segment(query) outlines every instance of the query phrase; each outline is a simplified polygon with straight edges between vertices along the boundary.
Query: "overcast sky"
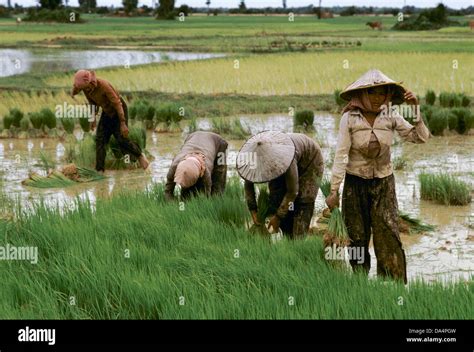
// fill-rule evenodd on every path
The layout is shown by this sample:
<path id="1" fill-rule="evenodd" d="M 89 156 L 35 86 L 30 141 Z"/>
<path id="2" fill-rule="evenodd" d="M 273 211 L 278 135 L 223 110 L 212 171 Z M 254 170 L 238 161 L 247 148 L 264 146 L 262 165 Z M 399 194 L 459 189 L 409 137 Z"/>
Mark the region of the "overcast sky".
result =
<path id="1" fill-rule="evenodd" d="M 420 7 L 432 7 L 442 1 L 438 0 L 323 0 L 321 5 L 330 7 L 333 6 L 348 6 L 355 5 L 359 6 L 394 7 L 401 7 L 405 4 Z M 245 0 L 247 7 L 280 7 L 282 4 L 282 0 Z M 444 0 L 443 3 L 451 8 L 463 8 L 474 5 L 474 0 Z M 240 2 L 240 0 L 211 0 L 211 7 L 222 7 L 235 8 Z M 317 6 L 319 0 L 287 0 L 287 7 L 293 7 L 304 6 L 312 4 Z M 205 7 L 206 0 L 176 0 L 177 6 L 184 4 L 194 7 Z M 123 0 L 97 0 L 97 6 L 120 6 Z M 37 4 L 37 0 L 11 0 L 12 4 L 17 3 L 25 6 L 29 6 Z M 139 0 L 139 6 L 144 5 L 151 6 L 154 0 Z M 78 0 L 69 0 L 70 6 L 77 6 Z M 0 4 L 6 4 L 8 0 L 0 0 Z"/>

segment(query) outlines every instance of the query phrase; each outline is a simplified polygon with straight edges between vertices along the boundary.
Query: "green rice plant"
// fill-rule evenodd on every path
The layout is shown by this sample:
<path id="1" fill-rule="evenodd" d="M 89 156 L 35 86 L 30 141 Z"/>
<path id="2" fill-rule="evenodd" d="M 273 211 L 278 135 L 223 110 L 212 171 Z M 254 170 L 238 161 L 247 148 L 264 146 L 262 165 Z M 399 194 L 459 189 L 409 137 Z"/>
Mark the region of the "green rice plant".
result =
<path id="1" fill-rule="evenodd" d="M 466 107 L 470 106 L 471 101 L 469 97 L 464 94 L 461 94 L 461 105 L 462 107 Z"/>
<path id="2" fill-rule="evenodd" d="M 344 220 L 342 213 L 337 206 L 331 210 L 330 218 L 329 218 L 327 231 L 324 236 L 324 247 L 331 247 L 334 245 L 337 247 L 344 247 L 350 245 L 350 240 Z"/>
<path id="3" fill-rule="evenodd" d="M 426 173 L 422 172 L 419 176 L 421 187 L 420 191 L 422 200 L 431 200 L 444 205 L 465 205 L 469 204 L 471 200 L 470 191 L 470 186 L 466 183 L 457 179 L 453 176 L 445 173 L 435 174 Z"/>
<path id="4" fill-rule="evenodd" d="M 20 122 L 20 130 L 23 131 L 28 131 L 30 127 L 30 121 L 28 117 L 24 117 Z"/>
<path id="5" fill-rule="evenodd" d="M 13 109 L 10 109 L 8 114 L 4 118 L 4 126 L 7 130 L 8 129 L 13 126 L 19 128 L 20 126 L 21 120 L 23 119 L 24 115 L 22 111 L 20 109 L 16 108 L 11 108 Z"/>
<path id="6" fill-rule="evenodd" d="M 468 133 L 470 129 L 474 128 L 474 115 L 472 111 L 468 108 L 453 108 L 450 112 L 453 117 L 453 119 L 456 119 L 456 124 L 455 128 L 456 130 L 459 134 L 463 134 Z M 450 128 L 451 130 L 451 125 Z"/>
<path id="7" fill-rule="evenodd" d="M 402 170 L 406 168 L 407 164 L 407 160 L 405 157 L 401 156 L 394 158 L 393 163 L 393 169 L 396 170 Z"/>
<path id="8" fill-rule="evenodd" d="M 83 139 L 79 142 L 74 150 L 75 152 L 71 155 L 75 159 L 71 160 L 78 166 L 83 167 L 95 167 L 96 155 L 95 138 L 90 135 L 85 135 Z"/>
<path id="9" fill-rule="evenodd" d="M 430 132 L 434 135 L 442 135 L 444 131 L 448 128 L 448 124 L 449 112 L 447 109 L 438 109 L 433 112 L 433 113 L 430 119 L 429 120 L 429 126 Z"/>
<path id="10" fill-rule="evenodd" d="M 249 129 L 243 126 L 239 118 L 233 118 L 235 119 L 221 117 L 217 117 L 212 119 L 212 128 L 211 126 L 212 131 L 219 134 L 228 136 L 229 138 L 238 139 L 244 139 L 248 137 L 251 133 Z"/>
<path id="11" fill-rule="evenodd" d="M 434 111 L 439 108 L 436 108 L 430 105 L 421 105 L 420 110 L 420 111 L 422 115 L 425 120 L 425 122 L 427 125 L 428 127 L 429 123 Z"/>
<path id="12" fill-rule="evenodd" d="M 142 151 L 144 151 L 146 147 L 146 131 L 144 128 L 136 127 L 129 127 L 129 134 L 128 138 L 132 141 L 138 144 Z M 123 159 L 124 155 L 117 141 L 112 135 L 109 143 L 109 147 L 116 159 Z M 132 162 L 136 162 L 136 158 L 131 155 L 130 158 Z"/>
<path id="13" fill-rule="evenodd" d="M 343 99 L 340 96 L 341 91 L 340 89 L 336 89 L 335 91 L 334 89 L 334 99 L 336 103 L 339 107 L 342 107 L 348 103 Z"/>
<path id="14" fill-rule="evenodd" d="M 301 241 L 283 240 L 274 245 L 259 236 L 250 236 L 245 224 L 249 217 L 242 195 L 242 187 L 237 183 L 229 184 L 221 197 L 195 197 L 186 202 L 184 211 L 173 202 L 164 202 L 163 184 L 156 184 L 141 192 L 124 191 L 107 199 L 98 198 L 93 205 L 86 199 L 78 199 L 74 207 L 62 209 L 39 201 L 30 212 L 20 207 L 16 222 L 0 221 L 0 240 L 13 246 L 33 246 L 39 248 L 39 261 L 33 266 L 27 261 L 8 263 L 8 270 L 0 270 L 0 316 L 6 319 L 152 319 L 453 319 L 471 319 L 474 313 L 472 305 L 474 284 L 471 279 L 461 283 L 428 283 L 413 279 L 408 287 L 398 282 L 387 284 L 381 280 L 370 280 L 364 275 L 333 270 L 324 260 L 324 248 L 321 238 L 313 236 Z M 407 302 L 402 309 L 390 297 L 401 297 Z M 289 308 L 287 303 L 289 292 L 295 299 L 295 305 Z M 78 298 L 73 308 L 68 304 L 71 294 Z M 185 297 L 185 305 L 179 305 L 178 297 Z"/>
<path id="15" fill-rule="evenodd" d="M 189 120 L 188 127 L 188 133 L 192 133 L 197 131 L 198 129 L 198 125 L 197 120 L 194 116 Z"/>
<path id="16" fill-rule="evenodd" d="M 47 176 L 43 176 L 36 174 L 31 174 L 28 179 L 25 180 L 21 183 L 24 185 L 37 188 L 57 188 L 68 187 L 77 183 L 68 178 L 58 171 L 54 171 L 54 172 Z"/>
<path id="17" fill-rule="evenodd" d="M 427 105 L 433 106 L 435 104 L 436 98 L 436 93 L 432 90 L 428 90 L 425 95 L 425 100 Z"/>
<path id="18" fill-rule="evenodd" d="M 61 118 L 60 120 L 63 128 L 66 133 L 71 134 L 73 133 L 75 128 L 76 122 L 77 119 L 73 118 Z"/>
<path id="19" fill-rule="evenodd" d="M 309 110 L 302 110 L 304 111 L 299 111 L 295 113 L 293 120 L 293 125 L 296 129 L 299 127 L 303 128 L 303 130 L 309 130 L 313 128 L 314 118 L 314 112 Z"/>
<path id="20" fill-rule="evenodd" d="M 238 118 L 236 118 L 232 120 L 231 131 L 230 135 L 234 138 L 239 139 L 245 139 L 251 135 L 251 133 L 249 129 L 244 127 L 242 124 L 241 120 Z"/>
<path id="21" fill-rule="evenodd" d="M 80 117 L 82 118 L 78 118 L 79 124 L 82 130 L 86 133 L 90 132 L 90 127 L 91 123 L 88 118 Z"/>
<path id="22" fill-rule="evenodd" d="M 38 129 L 42 129 L 44 123 L 42 114 L 39 112 L 33 112 L 28 114 L 30 120 L 33 127 L 33 128 Z"/>
<path id="23" fill-rule="evenodd" d="M 169 125 L 173 122 L 178 123 L 183 119 L 183 117 L 180 113 L 182 107 L 177 104 L 173 103 L 168 103 L 160 106 L 156 111 L 156 121 L 159 123 L 165 123 Z"/>
<path id="24" fill-rule="evenodd" d="M 135 114 L 136 114 L 134 118 L 141 121 L 153 121 L 153 119 L 155 115 L 155 107 L 147 100 L 140 100 L 133 106 L 136 110 Z"/>
<path id="25" fill-rule="evenodd" d="M 40 112 L 40 113 L 42 116 L 42 120 L 44 125 L 50 129 L 56 128 L 57 124 L 56 117 L 53 111 L 52 111 L 48 108 L 43 108 Z"/>
<path id="26" fill-rule="evenodd" d="M 458 117 L 450 110 L 445 113 L 447 113 L 448 125 L 449 130 L 453 131 L 454 130 L 458 130 Z"/>
<path id="27" fill-rule="evenodd" d="M 420 233 L 431 232 L 435 230 L 436 226 L 424 223 L 421 220 L 401 211 L 399 211 L 399 216 L 409 227 L 410 234 L 411 233 Z"/>
<path id="28" fill-rule="evenodd" d="M 463 106 L 463 100 L 465 104 L 469 99 L 470 98 L 463 98 L 464 94 L 453 93 L 442 92 L 439 96 L 440 105 L 443 107 L 459 107 Z"/>
<path id="29" fill-rule="evenodd" d="M 40 151 L 38 163 L 38 167 L 39 165 L 45 172 L 47 174 L 56 167 L 55 163 L 52 157 L 43 151 Z"/>
<path id="30" fill-rule="evenodd" d="M 325 198 L 326 196 L 326 199 L 329 195 L 331 190 L 331 183 L 329 178 L 323 178 L 323 179 L 320 185 L 320 188 Z"/>

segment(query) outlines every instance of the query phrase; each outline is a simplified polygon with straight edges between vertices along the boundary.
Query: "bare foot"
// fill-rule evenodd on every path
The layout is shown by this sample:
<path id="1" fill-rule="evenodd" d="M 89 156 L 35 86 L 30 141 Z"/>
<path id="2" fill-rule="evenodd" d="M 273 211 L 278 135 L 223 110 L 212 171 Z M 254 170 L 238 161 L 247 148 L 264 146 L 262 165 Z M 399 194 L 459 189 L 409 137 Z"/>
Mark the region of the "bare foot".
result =
<path id="1" fill-rule="evenodd" d="M 141 154 L 140 158 L 139 156 L 139 162 L 142 168 L 145 170 L 148 168 L 149 164 L 150 164 L 148 160 L 144 154 Z"/>

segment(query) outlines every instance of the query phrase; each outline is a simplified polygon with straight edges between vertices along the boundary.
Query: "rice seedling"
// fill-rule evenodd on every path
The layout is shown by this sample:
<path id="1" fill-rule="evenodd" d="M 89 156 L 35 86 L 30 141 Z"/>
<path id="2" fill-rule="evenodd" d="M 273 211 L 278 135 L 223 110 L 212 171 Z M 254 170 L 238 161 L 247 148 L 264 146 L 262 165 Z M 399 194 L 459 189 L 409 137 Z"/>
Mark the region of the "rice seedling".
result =
<path id="1" fill-rule="evenodd" d="M 44 124 L 43 119 L 43 115 L 39 112 L 33 112 L 28 114 L 30 120 L 33 127 L 34 128 L 39 130 L 40 128 L 41 130 Z"/>
<path id="2" fill-rule="evenodd" d="M 15 108 L 11 108 L 13 109 L 10 109 L 8 114 L 4 118 L 4 125 L 5 129 L 9 129 L 11 127 L 15 127 L 19 128 L 20 126 L 21 120 L 22 120 L 24 116 L 23 112 L 19 109 Z"/>
<path id="3" fill-rule="evenodd" d="M 448 125 L 449 111 L 445 109 L 438 109 L 433 112 L 433 113 L 430 119 L 429 120 L 429 126 L 430 132 L 434 135 L 442 135 L 444 131 L 448 128 Z"/>
<path id="4" fill-rule="evenodd" d="M 431 200 L 444 205 L 466 205 L 471 202 L 470 187 L 467 183 L 457 179 L 453 176 L 445 173 L 435 174 L 426 173 L 422 172 L 419 176 L 421 187 L 420 191 L 422 199 Z"/>
<path id="5" fill-rule="evenodd" d="M 91 131 L 90 130 L 91 123 L 88 118 L 78 118 L 79 124 L 83 132 L 87 133 Z"/>
<path id="6" fill-rule="evenodd" d="M 56 165 L 52 157 L 43 151 L 40 151 L 39 155 L 38 166 L 39 166 L 44 170 L 47 175 L 52 169 L 53 171 Z"/>
<path id="7" fill-rule="evenodd" d="M 56 117 L 54 113 L 48 108 L 43 108 L 40 112 L 40 113 L 42 116 L 42 121 L 44 125 L 50 129 L 56 128 L 57 124 Z"/>
<path id="8" fill-rule="evenodd" d="M 229 138 L 238 139 L 246 139 L 251 133 L 249 129 L 243 126 L 239 118 L 230 119 L 230 118 L 217 117 L 212 119 L 212 128 L 211 126 L 212 131 L 219 134 L 228 136 Z"/>
<path id="9" fill-rule="evenodd" d="M 474 128 L 474 115 L 472 111 L 468 108 L 454 108 L 450 110 L 450 118 L 456 121 L 453 129 L 454 129 L 460 134 L 464 134 L 468 133 L 470 129 Z M 452 129 L 451 124 L 450 125 L 450 129 Z"/>
<path id="10" fill-rule="evenodd" d="M 129 128 L 129 139 L 134 142 L 137 143 L 142 150 L 145 150 L 146 146 L 146 129 L 133 126 Z M 114 136 L 112 136 L 110 140 L 109 147 L 116 159 L 123 159 L 124 155 Z M 132 156 L 130 156 L 132 162 L 135 162 L 137 160 Z"/>
<path id="11" fill-rule="evenodd" d="M 436 98 L 436 93 L 432 90 L 428 90 L 425 95 L 425 98 L 426 104 L 433 106 L 435 104 Z"/>
<path id="12" fill-rule="evenodd" d="M 20 122 L 20 130 L 23 131 L 28 131 L 30 127 L 30 121 L 28 117 L 24 117 Z"/>
<path id="13" fill-rule="evenodd" d="M 334 93 L 334 99 L 338 107 L 343 107 L 343 106 L 348 103 L 343 99 L 340 97 L 341 89 L 335 89 L 333 95 Z"/>
<path id="14" fill-rule="evenodd" d="M 401 228 L 407 228 L 409 233 L 422 233 L 434 231 L 437 228 L 433 225 L 432 225 L 424 223 L 419 219 L 411 216 L 410 214 L 399 211 L 399 215 L 400 221 L 402 224 Z M 403 233 L 404 231 L 403 230 L 401 229 Z"/>
<path id="15" fill-rule="evenodd" d="M 184 113 L 183 107 L 173 103 L 169 103 L 161 106 L 156 110 L 156 121 L 158 124 L 157 128 L 158 132 L 177 132 L 181 131 L 179 123 L 183 118 L 183 111 Z"/>
<path id="16" fill-rule="evenodd" d="M 69 147 L 70 150 L 73 149 L 74 153 L 71 152 L 69 156 L 73 158 L 73 160 L 68 160 L 68 162 L 73 162 L 77 165 L 83 167 L 94 167 L 95 165 L 96 152 L 95 143 L 95 138 L 90 135 L 85 135 L 83 139 L 77 143 L 77 145 L 74 144 Z"/>
<path id="17" fill-rule="evenodd" d="M 293 121 L 294 130 L 302 129 L 302 130 L 306 131 L 310 130 L 314 130 L 314 125 L 313 127 L 314 119 L 314 112 L 309 110 L 304 110 L 302 111 L 297 111 L 294 116 Z"/>
<path id="18" fill-rule="evenodd" d="M 405 157 L 401 156 L 398 157 L 394 158 L 393 162 L 392 162 L 394 171 L 395 170 L 402 170 L 406 168 L 407 166 L 407 160 Z"/>
<path id="19" fill-rule="evenodd" d="M 188 128 L 187 132 L 190 133 L 196 132 L 198 130 L 198 126 L 197 119 L 194 117 L 192 117 L 189 122 L 188 124 Z"/>
<path id="20" fill-rule="evenodd" d="M 60 118 L 61 124 L 65 132 L 69 134 L 73 134 L 75 128 L 76 122 L 77 119 L 73 118 L 62 118 L 61 120 Z"/>
<path id="21" fill-rule="evenodd" d="M 331 210 L 331 214 L 328 223 L 328 227 L 326 232 L 324 236 L 324 247 L 331 247 L 334 245 L 337 247 L 347 247 L 350 243 L 350 239 L 348 235 L 347 229 L 341 212 L 338 207 Z"/>
<path id="22" fill-rule="evenodd" d="M 323 180 L 321 182 L 320 187 L 321 191 L 326 199 L 330 193 L 331 185 L 330 179 L 328 178 L 323 178 Z"/>
<path id="23" fill-rule="evenodd" d="M 468 106 L 470 103 L 470 99 L 462 93 L 452 93 L 442 92 L 439 96 L 439 101 L 441 106 L 444 107 L 455 107 Z"/>
<path id="24" fill-rule="evenodd" d="M 273 246 L 259 236 L 251 236 L 245 227 L 248 212 L 241 196 L 243 191 L 240 185 L 229 185 L 222 197 L 196 197 L 186 202 L 184 210 L 164 201 L 162 184 L 158 184 L 144 192 L 118 194 L 110 199 L 97 199 L 93 209 L 87 200 L 77 200 L 76 206 L 63 212 L 39 202 L 31 212 L 18 217 L 15 223 L 0 220 L 0 235 L 3 242 L 18 246 L 26 244 L 39 248 L 39 259 L 33 271 L 30 263 L 4 263 L 9 269 L 0 271 L 0 300 L 0 315 L 7 319 L 173 319 L 470 319 L 473 315 L 473 282 L 443 285 L 436 283 L 411 282 L 409 288 L 398 282 L 388 285 L 378 280 L 368 280 L 363 275 L 333 270 L 323 259 L 324 248 L 321 239 L 315 236 L 302 241 L 283 240 Z M 403 296 L 406 303 L 402 309 L 387 298 Z M 289 291 L 297 303 L 289 309 L 287 302 Z M 71 293 L 80 298 L 72 308 L 69 302 Z M 181 307 L 176 301 L 182 295 L 187 303 Z M 124 249 L 129 249 L 130 256 L 124 256 Z"/>
<path id="25" fill-rule="evenodd" d="M 67 187 L 75 184 L 75 182 L 71 180 L 58 171 L 54 171 L 47 176 L 42 176 L 38 174 L 34 173 L 30 174 L 28 179 L 24 180 L 22 183 L 23 185 L 32 187 L 41 188 L 58 188 Z"/>

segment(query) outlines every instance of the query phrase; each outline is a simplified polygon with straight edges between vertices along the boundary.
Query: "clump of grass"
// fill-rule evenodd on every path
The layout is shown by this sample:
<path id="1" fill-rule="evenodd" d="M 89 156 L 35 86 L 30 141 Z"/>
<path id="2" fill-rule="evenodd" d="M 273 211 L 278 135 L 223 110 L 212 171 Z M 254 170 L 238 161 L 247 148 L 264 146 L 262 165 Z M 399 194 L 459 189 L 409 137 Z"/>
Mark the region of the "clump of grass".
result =
<path id="1" fill-rule="evenodd" d="M 470 203 L 471 199 L 470 192 L 470 188 L 468 184 L 458 179 L 451 175 L 442 173 L 438 174 L 421 173 L 419 176 L 421 187 L 421 197 L 422 199 L 435 201 L 440 204 L 447 205 L 466 205 Z"/>
<path id="2" fill-rule="evenodd" d="M 20 130 L 23 131 L 28 131 L 30 127 L 30 121 L 28 117 L 24 117 L 20 122 Z"/>
<path id="3" fill-rule="evenodd" d="M 21 120 L 23 119 L 24 115 L 22 111 L 20 109 L 16 108 L 12 108 L 6 116 L 4 116 L 3 120 L 4 128 L 6 129 L 10 129 L 11 127 L 15 127 L 19 128 L 20 126 Z"/>
<path id="4" fill-rule="evenodd" d="M 249 129 L 244 127 L 241 122 L 238 118 L 233 119 L 220 117 L 212 118 L 212 131 L 219 134 L 226 135 L 231 138 L 240 139 L 245 139 L 251 134 Z"/>
<path id="5" fill-rule="evenodd" d="M 40 130 L 38 129 L 42 129 L 43 125 L 44 125 L 43 118 L 42 114 L 39 112 L 33 112 L 28 114 L 29 118 L 33 127 L 34 128 Z"/>
<path id="6" fill-rule="evenodd" d="M 407 159 L 402 156 L 401 156 L 394 158 L 393 163 L 393 168 L 396 170 L 402 170 L 406 168 L 407 164 Z"/>
<path id="7" fill-rule="evenodd" d="M 143 151 L 146 147 L 146 129 L 134 126 L 129 128 L 129 139 L 134 142 L 138 144 Z M 112 136 L 109 143 L 110 149 L 114 155 L 118 159 L 122 159 L 124 156 L 120 147 L 114 136 Z M 132 156 L 130 156 L 132 162 L 135 162 L 137 160 Z"/>
<path id="8" fill-rule="evenodd" d="M 314 129 L 313 122 L 314 124 L 314 112 L 310 110 L 302 110 L 304 111 L 299 111 L 295 113 L 293 120 L 293 122 L 294 130 L 298 130 L 301 129 L 305 131 Z"/>
<path id="9" fill-rule="evenodd" d="M 81 118 L 77 119 L 79 120 L 79 124 L 82 130 L 86 133 L 90 132 L 90 127 L 91 123 L 88 118 L 81 117 Z"/>
<path id="10" fill-rule="evenodd" d="M 347 104 L 347 102 L 343 99 L 340 96 L 341 91 L 340 89 L 336 89 L 335 91 L 334 89 L 334 99 L 336 103 L 340 108 Z"/>
<path id="11" fill-rule="evenodd" d="M 71 134 L 73 133 L 75 128 L 76 120 L 75 118 L 65 118 L 67 117 L 60 119 L 62 127 L 66 133 Z"/>
<path id="12" fill-rule="evenodd" d="M 442 135 L 444 131 L 448 128 L 449 113 L 450 112 L 445 109 L 438 109 L 434 111 L 430 119 L 429 120 L 429 126 L 430 132 L 434 135 Z"/>
<path id="13" fill-rule="evenodd" d="M 471 128 L 474 128 L 474 115 L 469 108 L 453 108 L 450 112 L 451 119 L 455 121 L 453 130 L 454 129 L 460 134 L 468 133 Z M 451 130 L 451 123 L 450 128 Z"/>
<path id="14" fill-rule="evenodd" d="M 187 201 L 183 211 L 175 204 L 163 201 L 163 184 L 157 184 L 142 192 L 125 192 L 106 199 L 97 199 L 93 208 L 88 200 L 78 200 L 74 208 L 61 210 L 40 202 L 29 213 L 21 210 L 15 224 L 0 220 L 1 241 L 16 246 L 33 246 L 39 248 L 39 262 L 33 267 L 29 262 L 16 263 L 0 273 L 1 316 L 7 319 L 165 319 L 311 319 L 470 319 L 472 315 L 472 282 L 444 285 L 436 283 L 428 284 L 417 281 L 411 282 L 409 289 L 399 282 L 388 285 L 378 280 L 369 280 L 363 275 L 334 271 L 323 260 L 324 250 L 321 239 L 315 236 L 302 241 L 281 241 L 274 247 L 258 236 L 250 236 L 244 224 L 249 214 L 241 197 L 243 191 L 241 186 L 229 184 L 222 197 L 196 197 Z M 409 303 L 402 309 L 387 298 L 401 296 Z M 80 298 L 72 310 L 69 304 L 71 293 Z M 361 297 L 376 309 L 360 309 Z M 288 299 L 289 291 L 295 299 L 295 305 L 288 309 Z M 186 304 L 180 307 L 178 300 L 183 295 Z M 124 256 L 124 249 L 129 249 L 129 257 Z"/>
<path id="15" fill-rule="evenodd" d="M 442 92 L 439 96 L 439 101 L 441 106 L 444 107 L 466 107 L 470 105 L 470 99 L 465 94 L 461 93 L 452 93 Z"/>
<path id="16" fill-rule="evenodd" d="M 426 104 L 433 106 L 435 104 L 436 98 L 436 93 L 432 90 L 428 90 L 425 95 L 425 98 Z"/>
<path id="17" fill-rule="evenodd" d="M 142 121 L 153 121 L 155 114 L 156 109 L 155 108 L 148 100 L 140 99 L 142 100 L 138 100 L 131 105 L 129 111 L 129 117 L 132 119 L 136 119 Z"/>
<path id="18" fill-rule="evenodd" d="M 198 130 L 198 126 L 197 119 L 194 117 L 192 117 L 189 122 L 188 125 L 188 133 L 192 133 L 197 131 Z"/>
<path id="19" fill-rule="evenodd" d="M 341 212 L 337 206 L 332 211 L 328 223 L 328 228 L 326 233 L 324 236 L 324 241 L 325 247 L 330 247 L 335 244 L 337 248 L 338 247 L 344 247 L 350 245 L 350 240 L 344 220 Z"/>
<path id="20" fill-rule="evenodd" d="M 177 104 L 172 103 L 168 103 L 161 106 L 157 109 L 156 114 L 156 121 L 158 124 L 158 128 L 157 128 L 159 132 L 178 132 L 182 130 L 179 126 L 179 122 L 183 119 L 183 115 L 181 113 L 181 109 L 182 107 Z"/>
<path id="21" fill-rule="evenodd" d="M 331 188 L 331 183 L 329 178 L 325 178 L 321 181 L 320 188 L 324 196 L 325 197 L 327 198 L 329 196 Z"/>
<path id="22" fill-rule="evenodd" d="M 44 125 L 45 126 L 50 129 L 56 128 L 57 124 L 56 117 L 53 111 L 52 111 L 48 108 L 43 108 L 40 112 L 40 113 L 42 117 L 42 121 Z"/>

